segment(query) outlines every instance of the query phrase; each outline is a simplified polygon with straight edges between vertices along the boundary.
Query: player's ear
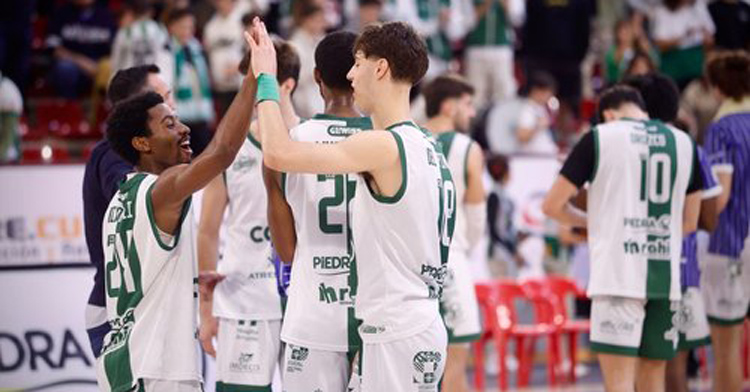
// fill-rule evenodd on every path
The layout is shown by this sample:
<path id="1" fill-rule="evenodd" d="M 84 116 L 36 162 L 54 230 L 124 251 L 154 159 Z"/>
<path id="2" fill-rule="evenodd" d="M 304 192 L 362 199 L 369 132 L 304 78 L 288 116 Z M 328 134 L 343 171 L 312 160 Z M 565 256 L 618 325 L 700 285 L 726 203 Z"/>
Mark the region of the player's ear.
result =
<path id="1" fill-rule="evenodd" d="M 316 67 L 313 74 L 315 83 L 319 85 L 319 87 L 322 83 L 322 80 L 319 69 Z"/>
<path id="2" fill-rule="evenodd" d="M 381 79 L 390 71 L 390 67 L 388 62 L 385 58 L 381 58 L 376 61 L 376 65 L 375 72 L 376 79 Z"/>
<path id="3" fill-rule="evenodd" d="M 280 84 L 280 89 L 285 92 L 289 92 L 291 93 L 295 88 L 297 83 L 296 82 L 293 78 L 288 78 L 281 83 Z"/>
<path id="4" fill-rule="evenodd" d="M 150 152 L 151 150 L 150 144 L 147 137 L 139 136 L 137 137 L 133 137 L 131 140 L 131 144 L 134 149 L 139 152 Z"/>

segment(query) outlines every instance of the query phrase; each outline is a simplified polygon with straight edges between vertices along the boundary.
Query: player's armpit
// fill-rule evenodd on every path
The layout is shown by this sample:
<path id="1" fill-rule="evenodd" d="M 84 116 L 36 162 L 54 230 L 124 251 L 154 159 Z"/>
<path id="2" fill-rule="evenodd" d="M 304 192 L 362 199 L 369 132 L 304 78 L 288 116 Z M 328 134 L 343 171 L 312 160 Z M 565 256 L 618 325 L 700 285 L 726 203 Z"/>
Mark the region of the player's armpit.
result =
<path id="1" fill-rule="evenodd" d="M 330 174 L 340 174 L 378 171 L 399 164 L 399 152 L 397 143 L 393 135 L 386 131 L 369 131 L 355 134 L 340 143 L 330 144 L 318 144 L 293 141 L 287 137 L 285 142 L 270 149 L 264 143 L 264 162 L 271 168 L 278 171 Z"/>

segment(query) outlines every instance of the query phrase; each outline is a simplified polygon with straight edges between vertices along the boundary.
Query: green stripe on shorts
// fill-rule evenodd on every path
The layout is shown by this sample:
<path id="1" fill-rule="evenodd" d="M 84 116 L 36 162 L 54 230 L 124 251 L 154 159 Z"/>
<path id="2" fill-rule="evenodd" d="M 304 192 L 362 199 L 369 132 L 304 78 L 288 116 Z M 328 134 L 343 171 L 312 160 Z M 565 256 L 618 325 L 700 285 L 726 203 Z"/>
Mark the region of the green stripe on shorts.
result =
<path id="1" fill-rule="evenodd" d="M 710 316 L 707 316 L 709 323 L 712 324 L 724 326 L 732 326 L 744 323 L 745 317 L 743 317 L 735 319 L 727 319 Z"/>
<path id="2" fill-rule="evenodd" d="M 216 392 L 272 392 L 271 385 L 263 386 L 251 386 L 225 383 L 221 382 L 216 382 Z"/>
<path id="3" fill-rule="evenodd" d="M 634 347 L 627 347 L 595 342 L 592 341 L 590 346 L 592 351 L 601 353 L 621 355 L 627 356 L 638 357 L 638 348 Z"/>

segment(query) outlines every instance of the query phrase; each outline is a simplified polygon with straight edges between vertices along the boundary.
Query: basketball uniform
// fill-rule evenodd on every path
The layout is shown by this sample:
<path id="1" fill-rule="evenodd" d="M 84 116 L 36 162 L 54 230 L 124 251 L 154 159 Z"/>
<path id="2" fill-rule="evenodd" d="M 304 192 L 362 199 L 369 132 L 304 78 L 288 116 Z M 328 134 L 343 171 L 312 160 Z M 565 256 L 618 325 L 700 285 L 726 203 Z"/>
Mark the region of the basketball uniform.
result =
<path id="1" fill-rule="evenodd" d="M 657 120 L 622 120 L 599 125 L 586 136 L 594 156 L 590 172 L 588 196 L 588 239 L 591 255 L 591 267 L 588 294 L 592 299 L 592 349 L 600 352 L 668 360 L 674 356 L 679 337 L 672 321 L 680 298 L 680 267 L 683 215 L 686 193 L 694 184 L 696 159 L 694 144 L 686 133 L 668 127 Z M 582 140 L 568 158 L 575 161 L 579 147 L 587 144 Z M 567 161 L 562 171 L 564 176 L 569 166 Z"/>
<path id="2" fill-rule="evenodd" d="M 356 271 L 358 286 L 355 308 L 357 317 L 364 322 L 359 329 L 363 344 L 358 365 L 359 379 L 353 379 L 351 388 L 365 392 L 436 391 L 445 366 L 447 334 L 439 312 L 439 302 L 446 273 L 450 244 L 454 229 L 456 204 L 455 189 L 449 169 L 432 136 L 409 121 L 392 125 L 388 129 L 397 143 L 401 166 L 402 184 L 394 196 L 377 195 L 363 175 L 357 178 L 357 189 L 352 208 L 352 225 L 355 250 L 357 258 Z"/>
<path id="3" fill-rule="evenodd" d="M 336 175 L 287 173 L 283 176 L 283 192 L 294 216 L 297 240 L 281 337 L 286 344 L 283 369 L 284 392 L 313 391 L 345 391 L 349 380 L 351 359 L 360 345 L 354 313 L 354 300 L 357 290 L 356 274 L 352 274 L 356 260 L 352 246 L 350 214 L 350 202 L 355 193 L 356 175 Z M 353 134 L 372 127 L 370 118 L 346 118 L 319 114 L 295 127 L 290 134 L 292 139 L 305 142 L 324 143 L 338 143 Z"/>
<path id="4" fill-rule="evenodd" d="M 468 170 L 467 163 L 472 140 L 466 135 L 456 132 L 446 132 L 437 135 L 437 139 L 441 146 L 452 176 L 456 192 L 457 207 L 456 211 L 454 236 L 451 244 L 446 278 L 440 304 L 441 312 L 448 331 L 449 343 L 465 343 L 478 339 L 481 332 L 480 316 L 473 281 L 469 264 L 469 241 L 467 237 L 467 225 L 463 211 L 463 202 L 468 180 Z"/>
<path id="5" fill-rule="evenodd" d="M 105 259 L 106 309 L 112 330 L 105 336 L 101 355 L 97 360 L 97 379 L 101 389 L 115 391 L 147 390 L 176 388 L 185 391 L 201 391 L 201 386 L 197 332 L 197 318 L 198 284 L 193 232 L 194 223 L 190 197 L 185 201 L 175 235 L 165 234 L 156 226 L 150 192 L 159 176 L 143 173 L 130 174 L 110 203 L 103 222 L 103 244 Z"/>
<path id="6" fill-rule="evenodd" d="M 222 256 L 217 266 L 217 272 L 226 277 L 214 289 L 213 314 L 219 321 L 217 353 L 217 391 L 230 390 L 234 387 L 266 387 L 271 385 L 280 350 L 281 302 L 277 289 L 274 265 L 271 259 L 270 234 L 267 222 L 267 198 L 262 182 L 262 153 L 260 145 L 249 133 L 235 159 L 224 173 L 228 201 L 226 214 L 223 223 L 226 234 Z"/>

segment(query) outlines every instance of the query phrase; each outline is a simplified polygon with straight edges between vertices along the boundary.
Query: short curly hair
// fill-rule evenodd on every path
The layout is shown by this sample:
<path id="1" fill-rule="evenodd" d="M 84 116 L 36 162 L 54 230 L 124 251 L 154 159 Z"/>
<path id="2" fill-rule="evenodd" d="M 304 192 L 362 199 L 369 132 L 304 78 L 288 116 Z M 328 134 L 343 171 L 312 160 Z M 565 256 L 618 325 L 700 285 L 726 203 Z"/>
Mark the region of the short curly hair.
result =
<path id="1" fill-rule="evenodd" d="M 347 31 L 336 31 L 328 34 L 318 45 L 315 50 L 315 67 L 319 72 L 323 83 L 327 86 L 335 90 L 349 92 L 352 90 L 351 83 L 347 78 L 347 74 L 354 64 L 354 57 L 352 51 L 357 38 L 357 34 Z"/>
<path id="2" fill-rule="evenodd" d="M 737 50 L 735 51 L 726 51 L 720 52 L 710 58 L 706 67 L 706 73 L 711 84 L 717 87 L 722 94 L 736 101 L 740 101 L 746 96 L 750 95 L 750 55 L 745 51 Z"/>
<path id="3" fill-rule="evenodd" d="M 397 81 L 406 82 L 414 85 L 420 81 L 427 71 L 429 64 L 426 45 L 424 41 L 414 30 L 411 26 L 403 22 L 391 22 L 387 23 L 367 25 L 355 43 L 354 54 L 361 50 L 366 58 L 373 57 L 387 59 L 391 72 L 392 78 Z"/>
<path id="4" fill-rule="evenodd" d="M 148 125 L 149 117 L 149 110 L 159 104 L 164 103 L 163 99 L 159 94 L 149 91 L 126 99 L 118 103 L 110 114 L 107 120 L 106 138 L 115 152 L 128 162 L 135 166 L 139 164 L 140 154 L 132 145 L 132 139 L 136 137 L 149 137 L 152 133 Z"/>

